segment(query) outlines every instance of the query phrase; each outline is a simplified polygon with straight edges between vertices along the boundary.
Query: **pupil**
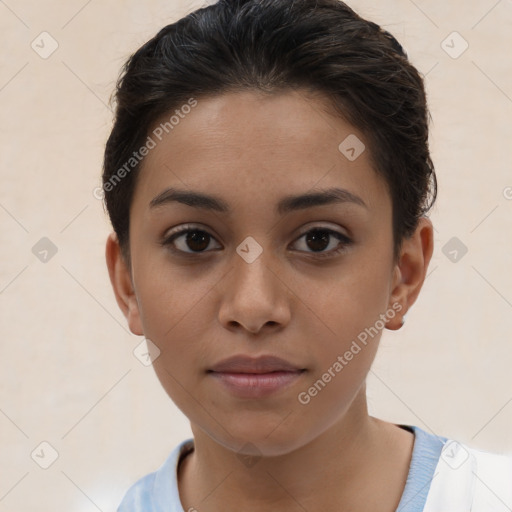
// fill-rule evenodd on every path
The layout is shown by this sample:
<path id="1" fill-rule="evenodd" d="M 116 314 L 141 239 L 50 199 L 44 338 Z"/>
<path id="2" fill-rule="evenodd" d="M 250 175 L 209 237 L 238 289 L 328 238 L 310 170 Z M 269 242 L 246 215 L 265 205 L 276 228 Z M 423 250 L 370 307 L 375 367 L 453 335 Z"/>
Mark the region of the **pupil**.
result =
<path id="1" fill-rule="evenodd" d="M 200 251 L 205 250 L 208 246 L 208 240 L 209 236 L 206 232 L 200 231 L 192 231 L 187 234 L 186 241 L 190 249 L 196 251 Z M 199 243 L 199 246 L 195 246 L 193 245 Z M 201 241 L 203 243 L 201 246 Z"/>
<path id="2" fill-rule="evenodd" d="M 330 235 L 326 231 L 316 230 L 310 233 L 307 237 L 307 241 L 308 245 L 311 249 L 320 251 L 325 249 L 328 245 L 328 240 Z M 313 247 L 308 243 L 312 241 L 313 243 Z M 320 242 L 320 246 L 318 246 L 318 242 Z"/>

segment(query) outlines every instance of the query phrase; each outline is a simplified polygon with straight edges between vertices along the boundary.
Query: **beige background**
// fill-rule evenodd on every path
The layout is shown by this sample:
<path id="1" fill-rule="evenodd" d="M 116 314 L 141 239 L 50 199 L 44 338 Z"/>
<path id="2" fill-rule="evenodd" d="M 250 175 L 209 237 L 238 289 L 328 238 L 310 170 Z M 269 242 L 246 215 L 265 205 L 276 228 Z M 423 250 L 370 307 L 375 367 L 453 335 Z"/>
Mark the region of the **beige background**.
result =
<path id="1" fill-rule="evenodd" d="M 115 302 L 104 263 L 104 242 L 110 228 L 101 204 L 91 193 L 99 183 L 103 147 L 111 126 L 112 114 L 106 105 L 123 61 L 162 26 L 199 7 L 200 3 L 171 0 L 68 0 L 0 0 L 1 61 L 0 65 L 1 159 L 0 214 L 0 301 L 2 342 L 0 408 L 0 512 L 64 510 L 81 512 L 114 510 L 129 486 L 140 477 L 158 468 L 173 447 L 190 434 L 188 423 L 161 388 L 151 367 L 145 367 L 132 353 L 143 339 L 130 334 Z M 512 80 L 510 49 L 512 45 L 512 0 L 348 1 L 361 14 L 385 26 L 403 43 L 415 65 L 425 74 L 432 115 L 432 151 L 439 179 L 439 198 L 431 216 L 436 228 L 434 256 L 424 288 L 400 332 L 384 331 L 381 348 L 368 379 L 370 413 L 392 422 L 413 424 L 435 434 L 451 437 L 483 449 L 512 453 L 512 274 L 511 270 L 512 198 Z M 450 57 L 440 44 L 455 30 L 470 46 L 459 58 Z M 44 264 L 31 249 L 43 237 L 49 238 L 59 251 Z M 469 249 L 457 263 L 449 260 L 442 248 L 455 236 Z M 39 36 L 45 30 L 58 42 L 58 49 L 45 60 L 31 48 L 32 41 L 39 52 L 51 48 L 50 36 Z M 47 470 L 38 466 L 52 455 L 44 440 L 54 447 L 59 456 Z M 452 35 L 446 42 L 458 53 L 464 41 Z"/>

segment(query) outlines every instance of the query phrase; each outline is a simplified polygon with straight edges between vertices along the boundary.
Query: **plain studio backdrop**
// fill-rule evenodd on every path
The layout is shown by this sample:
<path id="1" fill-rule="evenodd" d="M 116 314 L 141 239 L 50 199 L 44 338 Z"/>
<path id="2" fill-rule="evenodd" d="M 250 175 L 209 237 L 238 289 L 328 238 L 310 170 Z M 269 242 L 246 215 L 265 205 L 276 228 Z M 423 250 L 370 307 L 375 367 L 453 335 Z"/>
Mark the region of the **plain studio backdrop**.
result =
<path id="1" fill-rule="evenodd" d="M 92 193 L 100 183 L 103 148 L 113 122 L 108 101 L 123 61 L 162 27 L 199 7 L 200 3 L 177 0 L 68 0 L 8 0 L 0 2 L 1 65 L 0 70 L 1 151 L 0 224 L 0 301 L 2 342 L 0 404 L 0 454 L 3 468 L 0 480 L 0 511 L 71 510 L 81 512 L 114 510 L 132 482 L 158 467 L 178 442 L 191 435 L 189 424 L 162 389 L 151 366 L 145 366 L 136 356 L 144 339 L 131 334 L 113 296 L 104 259 L 104 246 L 110 227 L 101 203 Z M 431 112 L 431 149 L 439 184 L 439 197 L 430 215 L 435 227 L 435 248 L 427 279 L 401 330 L 383 332 L 380 349 L 368 378 L 368 399 L 370 414 L 392 422 L 417 425 L 427 431 L 458 440 L 489 451 L 512 453 L 512 274 L 511 270 L 512 232 L 512 81 L 510 51 L 512 44 L 512 1 L 354 0 L 347 3 L 361 15 L 382 25 L 395 35 L 425 78 Z"/>

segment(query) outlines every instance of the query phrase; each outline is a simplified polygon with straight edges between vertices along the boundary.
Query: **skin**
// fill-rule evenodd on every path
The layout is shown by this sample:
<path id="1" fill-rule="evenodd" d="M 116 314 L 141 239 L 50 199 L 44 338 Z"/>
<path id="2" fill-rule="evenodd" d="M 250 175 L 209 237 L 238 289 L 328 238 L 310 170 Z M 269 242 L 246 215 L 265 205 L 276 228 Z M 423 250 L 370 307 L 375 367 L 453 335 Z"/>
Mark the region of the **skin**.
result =
<path id="1" fill-rule="evenodd" d="M 306 406 L 297 401 L 298 393 L 308 390 L 365 329 L 374 325 L 381 315 L 398 303 L 402 309 L 384 324 L 388 330 L 400 329 L 402 317 L 417 299 L 433 252 L 433 227 L 430 220 L 422 217 L 414 234 L 404 242 L 398 261 L 392 261 L 392 204 L 386 185 L 373 169 L 368 148 L 353 162 L 338 150 L 339 143 L 352 133 L 364 142 L 364 136 L 346 121 L 327 112 L 330 104 L 320 96 L 298 91 L 267 95 L 247 90 L 204 99 L 144 158 L 130 211 L 130 264 L 125 263 L 114 233 L 107 240 L 106 259 L 115 295 L 133 333 L 150 339 L 162 352 L 152 363 L 163 388 L 189 419 L 194 436 L 194 450 L 180 465 L 178 477 L 180 496 L 185 511 L 269 510 L 314 512 L 327 509 L 395 511 L 403 492 L 412 454 L 414 434 L 368 414 L 365 381 L 377 351 L 382 329 Z M 292 385 L 263 399 L 237 398 L 204 371 L 228 356 L 274 354 L 307 370 Z M 273 209 L 281 198 L 331 187 L 341 187 L 362 198 L 367 208 L 349 202 L 318 206 L 280 216 Z M 231 214 L 206 211 L 175 202 L 151 208 L 149 202 L 169 187 L 214 194 L 230 205 Z M 173 243 L 180 255 L 161 243 L 172 228 L 186 224 L 209 233 L 202 254 L 182 236 Z M 304 235 L 317 226 L 346 235 L 352 241 L 338 254 L 332 253 L 341 243 L 333 235 L 321 249 Z M 235 250 L 250 235 L 263 249 L 258 258 L 249 264 Z M 239 454 L 257 455 L 249 465 Z M 322 259 L 316 251 L 333 255 Z"/>

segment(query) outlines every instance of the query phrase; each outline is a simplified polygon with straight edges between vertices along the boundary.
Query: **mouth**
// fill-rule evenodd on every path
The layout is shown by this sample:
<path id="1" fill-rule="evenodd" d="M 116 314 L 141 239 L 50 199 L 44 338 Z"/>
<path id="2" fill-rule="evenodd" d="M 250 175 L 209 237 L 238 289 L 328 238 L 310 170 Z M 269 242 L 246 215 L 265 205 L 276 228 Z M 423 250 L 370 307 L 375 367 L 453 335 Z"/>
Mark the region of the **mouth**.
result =
<path id="1" fill-rule="evenodd" d="M 253 358 L 249 356 L 240 355 L 228 358 L 221 361 L 208 370 L 208 372 L 225 373 L 265 374 L 275 372 L 293 372 L 306 370 L 281 358 L 274 356 L 261 356 L 257 358 Z"/>
<path id="2" fill-rule="evenodd" d="M 265 356 L 257 358 L 253 358 L 246 356 L 236 356 L 220 362 L 207 371 L 208 375 L 214 378 L 223 388 L 239 398 L 262 398 L 282 390 L 296 382 L 306 370 L 283 359 L 273 356 Z"/>

